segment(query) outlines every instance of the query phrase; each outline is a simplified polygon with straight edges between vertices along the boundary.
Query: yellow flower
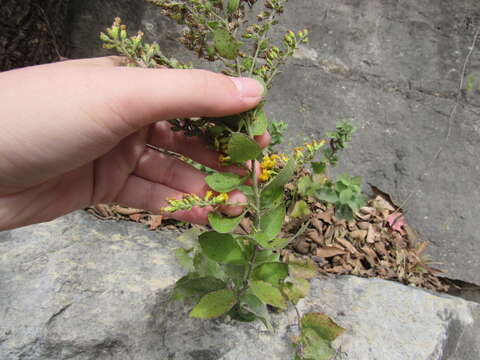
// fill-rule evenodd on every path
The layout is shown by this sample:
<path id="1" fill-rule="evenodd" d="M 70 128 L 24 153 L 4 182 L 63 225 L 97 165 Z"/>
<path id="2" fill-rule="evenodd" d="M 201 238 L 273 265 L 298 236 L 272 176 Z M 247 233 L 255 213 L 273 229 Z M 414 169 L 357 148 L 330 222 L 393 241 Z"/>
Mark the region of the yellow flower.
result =
<path id="1" fill-rule="evenodd" d="M 230 162 L 231 158 L 230 156 L 220 155 L 218 161 L 219 159 L 220 164 L 228 164 Z"/>
<path id="2" fill-rule="evenodd" d="M 212 200 L 216 203 L 223 203 L 227 201 L 228 201 L 229 197 L 227 193 L 222 193 L 218 195 Z"/>
<path id="3" fill-rule="evenodd" d="M 207 192 L 204 198 L 205 201 L 209 201 L 212 197 L 213 196 L 213 192 L 211 191 L 207 191 Z"/>

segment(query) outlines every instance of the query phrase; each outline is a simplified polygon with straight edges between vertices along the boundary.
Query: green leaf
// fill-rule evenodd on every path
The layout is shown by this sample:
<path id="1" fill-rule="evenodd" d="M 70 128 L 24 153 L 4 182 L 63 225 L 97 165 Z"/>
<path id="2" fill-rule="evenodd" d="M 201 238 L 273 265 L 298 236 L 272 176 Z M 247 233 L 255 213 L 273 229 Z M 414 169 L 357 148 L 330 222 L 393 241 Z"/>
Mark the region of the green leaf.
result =
<path id="1" fill-rule="evenodd" d="M 223 289 L 209 293 L 202 297 L 200 301 L 192 310 L 189 315 L 192 317 L 203 319 L 208 319 L 218 317 L 228 312 L 237 302 L 235 294 L 231 290 L 227 289 Z"/>
<path id="2" fill-rule="evenodd" d="M 300 322 L 301 324 L 302 331 L 309 328 L 315 331 L 319 336 L 328 341 L 333 341 L 346 330 L 338 325 L 327 316 L 325 314 L 317 312 L 309 313 L 303 315 Z"/>
<path id="3" fill-rule="evenodd" d="M 267 307 L 258 297 L 254 295 L 249 293 L 245 293 L 240 299 L 241 306 L 255 315 L 262 320 L 269 331 L 273 331 L 273 328 L 271 324 L 270 315 Z"/>
<path id="4" fill-rule="evenodd" d="M 215 191 L 220 192 L 229 192 L 235 189 L 242 184 L 246 179 L 232 173 L 222 173 L 218 172 L 213 174 L 206 177 L 205 181 L 210 188 Z"/>
<path id="5" fill-rule="evenodd" d="M 173 290 L 172 295 L 172 300 L 177 300 L 184 299 L 192 297 L 199 297 L 216 290 L 224 289 L 226 287 L 226 283 L 218 279 L 210 276 L 206 277 L 192 277 L 188 275 L 183 277 L 177 281 Z"/>
<path id="6" fill-rule="evenodd" d="M 261 147 L 253 140 L 245 134 L 239 133 L 233 133 L 229 141 L 228 146 L 227 152 L 228 154 L 234 162 L 240 163 L 257 158 L 257 157 L 262 151 Z"/>
<path id="7" fill-rule="evenodd" d="M 260 222 L 260 227 L 259 232 L 253 235 L 253 238 L 259 241 L 263 242 L 271 240 L 275 238 L 281 230 L 284 221 L 286 209 L 284 204 L 282 204 L 266 214 L 261 217 Z"/>
<path id="8" fill-rule="evenodd" d="M 338 194 L 333 190 L 327 187 L 322 187 L 315 192 L 316 197 L 320 200 L 325 202 L 334 204 L 338 202 L 339 200 Z"/>
<path id="9" fill-rule="evenodd" d="M 348 188 L 340 192 L 339 197 L 340 203 L 347 204 L 349 203 L 352 197 L 352 191 Z"/>
<path id="10" fill-rule="evenodd" d="M 279 259 L 279 254 L 272 251 L 273 250 L 266 249 L 265 250 L 261 250 L 257 252 L 257 254 L 255 258 L 255 264 L 258 265 L 268 262 L 277 262 Z"/>
<path id="11" fill-rule="evenodd" d="M 227 14 L 230 15 L 236 12 L 239 6 L 239 4 L 240 0 L 228 0 L 227 9 Z"/>
<path id="12" fill-rule="evenodd" d="M 257 110 L 255 118 L 251 126 L 251 129 L 252 135 L 256 136 L 264 134 L 266 131 L 268 126 L 268 122 L 265 113 L 263 109 L 258 109 L 260 110 Z"/>
<path id="13" fill-rule="evenodd" d="M 283 185 L 282 187 L 278 187 L 267 192 L 263 191 L 261 193 L 261 208 L 262 210 L 266 210 L 278 207 L 279 205 L 283 203 L 284 199 L 284 192 Z"/>
<path id="14" fill-rule="evenodd" d="M 195 270 L 193 262 L 193 258 L 189 256 L 189 253 L 183 248 L 177 248 L 175 251 L 175 255 L 177 260 L 182 267 L 186 270 L 190 272 L 194 271 Z"/>
<path id="15" fill-rule="evenodd" d="M 289 273 L 292 278 L 309 279 L 313 278 L 318 274 L 318 269 L 316 263 L 312 259 L 308 258 L 304 259 L 296 258 L 295 260 L 291 260 L 288 264 L 289 269 Z"/>
<path id="16" fill-rule="evenodd" d="M 279 250 L 284 248 L 289 244 L 291 240 L 288 237 L 287 239 L 281 238 L 275 238 L 275 239 L 268 241 L 268 246 L 265 246 L 269 249 L 275 250 Z"/>
<path id="17" fill-rule="evenodd" d="M 243 214 L 237 217 L 229 218 L 231 217 L 226 217 L 216 212 L 209 212 L 208 217 L 209 223 L 213 229 L 219 233 L 228 233 L 235 229 L 242 220 L 244 216 Z"/>
<path id="18" fill-rule="evenodd" d="M 291 217 L 298 218 L 306 216 L 310 214 L 311 214 L 310 208 L 309 207 L 307 203 L 303 200 L 300 200 L 296 202 L 292 211 L 290 214 Z"/>
<path id="19" fill-rule="evenodd" d="M 284 263 L 278 262 L 271 262 L 269 263 L 265 263 L 255 268 L 252 273 L 252 278 L 255 280 L 261 280 L 269 283 L 277 287 L 289 274 L 288 269 L 288 265 Z"/>
<path id="20" fill-rule="evenodd" d="M 219 263 L 209 258 L 202 252 L 195 254 L 194 261 L 194 265 L 197 272 L 202 276 L 209 276 L 214 277 L 225 281 L 226 277 L 225 273 Z"/>
<path id="21" fill-rule="evenodd" d="M 313 170 L 315 174 L 321 174 L 325 173 L 326 169 L 326 165 L 327 166 L 325 162 L 311 162 L 311 165 Z"/>
<path id="22" fill-rule="evenodd" d="M 205 254 L 211 259 L 221 263 L 241 265 L 246 261 L 242 250 L 233 237 L 229 234 L 223 234 L 213 231 L 202 233 L 199 238 L 200 245 Z"/>
<path id="23" fill-rule="evenodd" d="M 298 303 L 299 300 L 308 296 L 310 289 L 310 284 L 308 280 L 299 278 L 300 279 L 294 278 L 290 281 L 286 282 L 282 285 L 282 291 L 285 296 L 291 301 L 295 304 Z"/>
<path id="24" fill-rule="evenodd" d="M 262 301 L 267 304 L 274 306 L 281 309 L 287 309 L 287 304 L 279 289 L 275 287 L 269 283 L 262 281 L 258 280 L 256 281 L 251 281 L 250 285 L 251 289 L 255 296 L 256 296 Z"/>
<path id="25" fill-rule="evenodd" d="M 272 192 L 278 191 L 278 188 L 281 188 L 283 191 L 283 186 L 288 183 L 294 174 L 296 163 L 293 159 L 289 159 L 285 167 L 281 169 L 277 175 L 270 182 L 266 184 L 262 191 L 262 196 L 269 197 Z"/>
<path id="26" fill-rule="evenodd" d="M 239 44 L 230 33 L 226 30 L 222 28 L 218 28 L 214 30 L 213 37 L 214 45 L 219 55 L 224 58 L 228 59 L 233 60 L 237 57 L 239 50 Z"/>
<path id="27" fill-rule="evenodd" d="M 310 176 L 306 175 L 299 179 L 297 185 L 298 193 L 302 196 L 307 196 L 310 188 L 312 185 L 312 180 Z"/>
<path id="28" fill-rule="evenodd" d="M 236 265 L 228 264 L 224 266 L 225 271 L 229 280 L 233 281 L 233 282 L 236 287 L 240 287 L 242 285 L 244 278 L 245 270 L 245 266 L 243 265 Z"/>
<path id="29" fill-rule="evenodd" d="M 331 346 L 329 342 L 325 340 L 317 334 L 314 330 L 310 329 L 305 329 L 302 333 L 300 340 L 302 347 L 302 360 L 329 360 L 333 357 L 335 353 Z"/>

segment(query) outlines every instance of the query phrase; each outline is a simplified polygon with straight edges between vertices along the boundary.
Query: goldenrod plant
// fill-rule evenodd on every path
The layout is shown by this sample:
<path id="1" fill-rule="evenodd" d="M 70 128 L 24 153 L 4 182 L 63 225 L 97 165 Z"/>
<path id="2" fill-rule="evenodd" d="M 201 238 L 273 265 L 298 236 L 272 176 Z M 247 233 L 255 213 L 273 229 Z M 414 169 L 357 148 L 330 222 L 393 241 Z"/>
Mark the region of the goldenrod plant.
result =
<path id="1" fill-rule="evenodd" d="M 308 203 L 317 200 L 339 205 L 338 215 L 348 217 L 366 201 L 360 193 L 360 178 L 340 177 L 335 181 L 328 178 L 327 169 L 337 164 L 339 151 L 344 149 L 354 130 L 349 122 L 340 122 L 335 132 L 327 134 L 327 140 L 314 140 L 294 149 L 291 154 L 275 153 L 272 147 L 263 150 L 254 139 L 268 130 L 272 133 L 273 145 L 280 143 L 286 126 L 284 122 L 269 122 L 264 109 L 266 99 L 254 109 L 241 114 L 221 118 L 175 119 L 170 121 L 173 131 L 182 131 L 188 136 L 202 137 L 219 155 L 218 161 L 223 165 L 234 165 L 244 170 L 244 175 L 228 172 L 210 172 L 205 181 L 211 189 L 204 197 L 186 193 L 181 199 L 170 199 L 163 213 L 208 206 L 214 209 L 208 216 L 211 230 L 202 233 L 195 227 L 181 237 L 195 241 L 183 242 L 183 246 L 176 251 L 177 260 L 189 273 L 176 282 L 172 298 L 195 303 L 189 315 L 202 320 L 225 316 L 241 321 L 261 320 L 269 330 L 273 330 L 270 318 L 270 310 L 284 311 L 309 293 L 309 280 L 317 275 L 317 266 L 310 258 L 280 257 L 281 250 L 288 246 L 294 238 L 280 236 L 286 215 L 301 218 L 310 211 Z M 272 38 L 271 33 L 284 9 L 285 0 L 147 0 L 159 7 L 161 13 L 186 27 L 180 41 L 200 58 L 209 61 L 216 61 L 223 65 L 223 72 L 229 76 L 254 77 L 264 85 L 266 95 L 283 65 L 294 53 L 300 44 L 308 42 L 308 30 L 288 31 L 279 39 Z M 165 55 L 157 43 L 145 43 L 142 31 L 130 37 L 125 26 L 117 17 L 111 27 L 100 35 L 105 47 L 115 50 L 126 58 L 125 65 L 152 68 L 163 67 L 185 69 L 192 67 Z M 326 360 L 334 354 L 330 342 L 344 330 L 322 314 L 311 313 L 299 318 L 299 336 L 295 343 L 296 349 L 295 359 Z M 242 205 L 245 211 L 239 216 L 229 218 L 219 211 L 224 205 Z M 240 189 L 247 197 L 245 204 L 230 203 L 228 193 Z M 254 24 L 248 21 L 253 11 L 256 15 Z M 249 225 L 238 231 L 239 225 L 247 221 Z M 321 150 L 321 160 L 315 159 Z M 312 171 L 306 169 L 307 164 L 312 167 Z"/>

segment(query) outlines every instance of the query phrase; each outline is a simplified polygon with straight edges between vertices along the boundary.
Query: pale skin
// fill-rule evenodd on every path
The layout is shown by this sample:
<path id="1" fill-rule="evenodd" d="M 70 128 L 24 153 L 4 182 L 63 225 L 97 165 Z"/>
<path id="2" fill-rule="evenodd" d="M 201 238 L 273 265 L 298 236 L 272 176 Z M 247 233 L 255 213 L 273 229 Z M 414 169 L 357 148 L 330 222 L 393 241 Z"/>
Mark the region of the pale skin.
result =
<path id="1" fill-rule="evenodd" d="M 261 101 L 263 87 L 253 79 L 234 79 L 215 73 L 199 70 L 145 69 L 120 67 L 121 58 L 105 57 L 96 59 L 74 60 L 0 73 L 0 231 L 50 220 L 78 209 L 101 203 L 116 203 L 159 213 L 168 198 L 181 197 L 183 193 L 193 193 L 203 196 L 208 189 L 201 172 L 177 159 L 146 147 L 147 143 L 191 158 L 200 163 L 224 171 L 233 169 L 219 166 L 218 154 L 199 139 L 172 132 L 166 120 L 180 117 L 223 116 L 243 112 L 254 107 Z M 196 209 L 174 213 L 172 217 L 194 223 L 206 223 L 210 208 Z M 244 194 L 232 192 L 230 202 L 245 202 Z M 256 138 L 261 147 L 269 143 L 269 134 Z M 235 215 L 242 211 L 239 207 L 223 208 L 227 214 Z"/>

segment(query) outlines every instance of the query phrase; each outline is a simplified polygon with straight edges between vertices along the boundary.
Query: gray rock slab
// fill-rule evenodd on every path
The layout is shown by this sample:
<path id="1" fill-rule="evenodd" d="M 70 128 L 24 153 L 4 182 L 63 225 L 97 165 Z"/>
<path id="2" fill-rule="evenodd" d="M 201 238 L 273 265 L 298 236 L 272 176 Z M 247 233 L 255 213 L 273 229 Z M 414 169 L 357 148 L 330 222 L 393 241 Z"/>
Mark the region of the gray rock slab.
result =
<path id="1" fill-rule="evenodd" d="M 299 0 L 288 2 L 281 24 L 281 30 L 310 28 L 310 43 L 302 47 L 277 81 L 276 86 L 270 93 L 270 101 L 267 111 L 269 118 L 286 121 L 291 125 L 286 138 L 288 144 L 296 145 L 311 137 L 322 137 L 340 119 L 350 118 L 359 128 L 351 147 L 342 158 L 339 170 L 365 177 L 365 183 L 371 183 L 389 193 L 401 203 L 406 199 L 407 221 L 418 229 L 422 239 L 430 241 L 429 254 L 449 276 L 480 284 L 480 236 L 477 230 L 477 220 L 480 216 L 480 149 L 480 98 L 478 90 L 465 94 L 452 125 L 449 141 L 445 143 L 449 125 L 448 117 L 453 106 L 462 66 L 470 46 L 480 13 L 480 7 L 477 0 L 373 1 L 330 0 L 320 1 Z M 141 1 L 77 1 L 73 2 L 71 18 L 72 53 L 74 57 L 97 56 L 105 53 L 100 47 L 98 33 L 111 23 L 113 17 L 120 14 L 133 30 L 144 28 L 148 38 L 158 40 L 166 52 L 182 59 L 195 61 L 191 55 L 175 42 L 179 28 L 161 16 L 155 8 Z M 480 51 L 474 49 L 466 75 L 476 77 L 475 86 L 480 87 Z M 443 150 L 437 162 L 433 163 L 434 156 L 443 145 Z"/>
<path id="2" fill-rule="evenodd" d="M 296 333 L 296 315 L 293 309 L 273 317 L 276 334 L 269 334 L 260 323 L 237 323 L 227 320 L 203 321 L 187 317 L 191 306 L 168 300 L 172 285 L 183 274 L 174 258 L 172 250 L 176 247 L 173 231 L 151 232 L 136 223 L 99 221 L 82 212 L 76 212 L 51 222 L 0 233 L 0 360 L 67 360 L 165 360 L 213 360 L 292 359 L 290 340 Z M 324 312 L 347 330 L 342 336 L 335 340 L 336 360 L 478 360 L 480 356 L 480 305 L 458 298 L 440 295 L 382 280 L 343 277 L 313 280 L 311 295 L 299 304 L 300 312 L 315 311 Z"/>

